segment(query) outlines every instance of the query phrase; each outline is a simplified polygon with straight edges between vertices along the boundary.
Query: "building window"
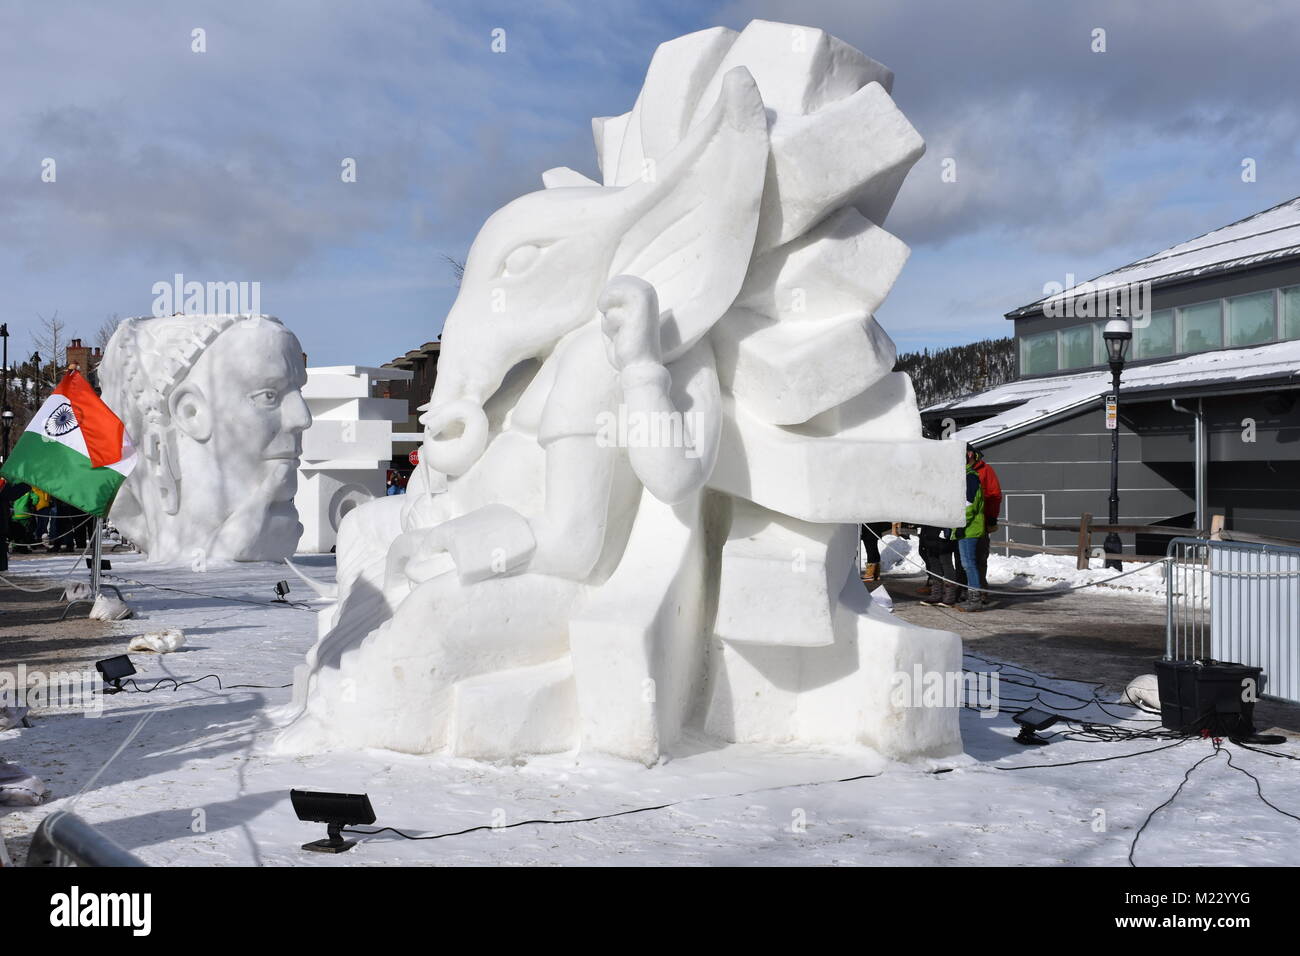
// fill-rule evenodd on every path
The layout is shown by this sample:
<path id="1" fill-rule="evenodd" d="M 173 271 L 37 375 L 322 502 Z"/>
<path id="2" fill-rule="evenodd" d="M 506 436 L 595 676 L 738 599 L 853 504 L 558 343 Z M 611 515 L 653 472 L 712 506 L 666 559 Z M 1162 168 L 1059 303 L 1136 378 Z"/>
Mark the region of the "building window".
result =
<path id="1" fill-rule="evenodd" d="M 1178 309 L 1179 335 L 1179 351 L 1190 353 L 1222 348 L 1223 344 L 1221 303 L 1217 300 Z"/>
<path id="2" fill-rule="evenodd" d="M 1058 358 L 1057 335 L 1056 331 L 1051 331 L 1022 336 L 1021 341 L 1021 364 L 1022 374 L 1031 375 L 1050 373 L 1058 370 Z"/>
<path id="3" fill-rule="evenodd" d="M 1064 329 L 1061 333 L 1061 368 L 1066 369 L 1090 368 L 1094 363 L 1094 349 L 1093 328 L 1091 324 Z"/>
<path id="4" fill-rule="evenodd" d="M 1227 299 L 1228 344 L 1233 347 L 1265 344 L 1274 340 L 1276 329 L 1274 294 L 1271 290 Z"/>
<path id="5" fill-rule="evenodd" d="M 1300 286 L 1297 286 L 1281 290 L 1281 308 L 1282 312 L 1281 335 L 1282 339 L 1300 339 Z"/>
<path id="6" fill-rule="evenodd" d="M 1138 359 L 1154 358 L 1172 355 L 1175 351 L 1175 327 L 1173 310 L 1160 310 L 1150 314 L 1148 325 L 1134 328 L 1134 357 Z"/>

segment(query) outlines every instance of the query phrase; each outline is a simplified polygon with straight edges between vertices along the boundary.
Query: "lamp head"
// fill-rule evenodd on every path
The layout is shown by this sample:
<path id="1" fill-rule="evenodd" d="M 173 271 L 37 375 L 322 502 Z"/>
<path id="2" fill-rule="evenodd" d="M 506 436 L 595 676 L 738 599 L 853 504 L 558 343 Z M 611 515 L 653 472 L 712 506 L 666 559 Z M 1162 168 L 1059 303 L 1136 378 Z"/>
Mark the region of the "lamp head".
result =
<path id="1" fill-rule="evenodd" d="M 1129 320 L 1122 317 L 1109 319 L 1103 331 L 1103 338 L 1105 342 L 1109 361 L 1113 365 L 1122 365 L 1125 361 L 1127 350 L 1132 338 L 1132 332 Z"/>

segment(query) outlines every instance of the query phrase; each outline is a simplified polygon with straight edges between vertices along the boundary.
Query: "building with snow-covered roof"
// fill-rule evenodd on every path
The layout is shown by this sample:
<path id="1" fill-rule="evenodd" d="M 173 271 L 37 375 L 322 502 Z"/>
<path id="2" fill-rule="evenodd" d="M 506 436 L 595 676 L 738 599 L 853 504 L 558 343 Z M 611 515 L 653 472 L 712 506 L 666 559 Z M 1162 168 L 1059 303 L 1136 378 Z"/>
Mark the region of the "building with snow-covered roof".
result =
<path id="1" fill-rule="evenodd" d="M 1223 513 L 1234 530 L 1300 539 L 1300 280 L 1300 202 L 1297 198 L 1006 313 L 1015 324 L 1019 376 L 1015 381 L 926 408 L 924 420 L 980 448 L 997 471 L 1007 495 L 1006 520 L 1043 523 L 1077 520 L 1082 512 L 1106 516 L 1110 469 L 1110 432 L 1106 429 L 1104 396 L 1111 391 L 1102 330 L 1114 307 L 1136 318 L 1119 402 L 1121 519 L 1124 523 L 1205 526 L 1209 515 Z M 1034 544 L 1074 544 L 1069 535 L 1012 530 L 1011 538 Z M 1164 545 L 1159 541 L 1137 542 L 1143 554 Z"/>

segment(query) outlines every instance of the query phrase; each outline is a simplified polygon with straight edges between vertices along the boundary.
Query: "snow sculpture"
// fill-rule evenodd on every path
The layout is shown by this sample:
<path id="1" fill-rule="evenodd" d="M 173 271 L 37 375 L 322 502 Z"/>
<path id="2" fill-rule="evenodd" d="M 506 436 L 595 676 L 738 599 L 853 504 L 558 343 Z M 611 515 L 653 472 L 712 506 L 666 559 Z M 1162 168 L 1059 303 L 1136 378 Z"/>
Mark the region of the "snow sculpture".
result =
<path id="1" fill-rule="evenodd" d="M 307 368 L 307 382 L 303 391 L 313 422 L 302 438 L 302 459 L 294 504 L 304 528 L 298 550 L 308 553 L 327 553 L 335 546 L 339 523 L 352 508 L 385 494 L 385 481 L 396 441 L 403 440 L 392 424 L 408 420 L 408 406 L 405 400 L 371 397 L 372 382 L 408 381 L 414 376 L 410 370 L 348 366 Z"/>
<path id="2" fill-rule="evenodd" d="M 119 492 L 109 517 L 153 562 L 202 564 L 214 560 L 263 561 L 292 556 L 302 529 L 293 503 L 303 432 L 312 421 L 300 391 L 305 381 L 305 361 L 297 338 L 276 319 L 268 316 L 177 315 L 124 319 L 109 342 L 99 372 L 105 401 L 123 421 L 143 458 Z"/>
<path id="3" fill-rule="evenodd" d="M 910 380 L 892 372 L 895 348 L 871 316 L 906 260 L 907 248 L 879 226 L 924 143 L 890 100 L 891 71 L 821 31 L 756 20 L 740 33 L 718 27 L 659 46 L 631 113 L 593 121 L 603 185 L 565 167 L 543 174 L 544 189 L 511 202 L 487 220 L 469 252 L 460 294 L 447 320 L 419 465 L 405 495 L 360 506 L 340 527 L 338 598 L 296 684 L 294 718 L 279 740 L 285 752 L 369 746 L 493 759 L 582 748 L 654 763 L 689 733 L 725 741 L 866 744 L 898 759 L 960 752 L 956 707 L 918 707 L 899 685 L 923 674 L 961 675 L 957 636 L 913 627 L 873 605 L 856 572 L 857 522 L 894 519 L 953 526 L 964 514 L 963 449 L 955 442 L 923 441 Z"/>

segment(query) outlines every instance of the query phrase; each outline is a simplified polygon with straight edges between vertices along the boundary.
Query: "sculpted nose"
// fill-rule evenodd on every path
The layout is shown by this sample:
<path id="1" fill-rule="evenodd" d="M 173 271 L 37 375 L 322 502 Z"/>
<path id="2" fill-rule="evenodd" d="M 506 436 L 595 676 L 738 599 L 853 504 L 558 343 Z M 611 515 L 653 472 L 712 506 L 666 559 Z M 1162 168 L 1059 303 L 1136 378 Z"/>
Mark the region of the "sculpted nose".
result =
<path id="1" fill-rule="evenodd" d="M 312 416 L 304 399 L 299 391 L 295 391 L 288 395 L 282 404 L 282 425 L 285 431 L 297 432 L 299 433 L 307 429 L 312 424 Z"/>

